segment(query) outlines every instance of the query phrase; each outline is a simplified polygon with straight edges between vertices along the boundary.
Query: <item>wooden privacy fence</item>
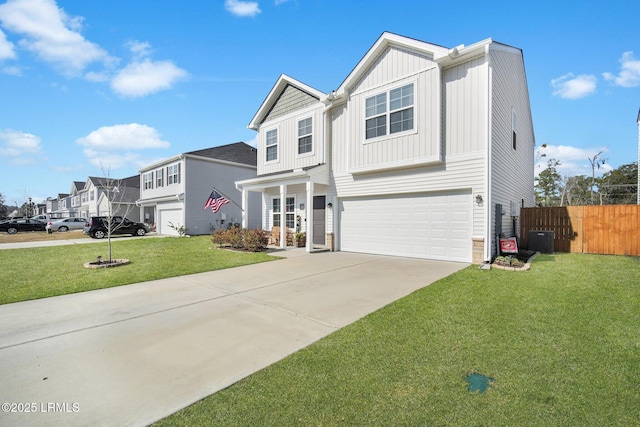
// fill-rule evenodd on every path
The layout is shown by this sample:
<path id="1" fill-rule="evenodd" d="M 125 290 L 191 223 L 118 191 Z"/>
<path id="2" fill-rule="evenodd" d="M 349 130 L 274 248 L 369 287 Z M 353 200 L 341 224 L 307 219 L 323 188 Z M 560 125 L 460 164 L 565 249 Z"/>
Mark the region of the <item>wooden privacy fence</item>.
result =
<path id="1" fill-rule="evenodd" d="M 529 231 L 549 230 L 554 232 L 554 252 L 563 252 L 640 256 L 640 205 L 608 205 L 604 206 L 576 206 L 537 208 L 521 208 L 520 226 L 521 246 L 527 249 Z"/>

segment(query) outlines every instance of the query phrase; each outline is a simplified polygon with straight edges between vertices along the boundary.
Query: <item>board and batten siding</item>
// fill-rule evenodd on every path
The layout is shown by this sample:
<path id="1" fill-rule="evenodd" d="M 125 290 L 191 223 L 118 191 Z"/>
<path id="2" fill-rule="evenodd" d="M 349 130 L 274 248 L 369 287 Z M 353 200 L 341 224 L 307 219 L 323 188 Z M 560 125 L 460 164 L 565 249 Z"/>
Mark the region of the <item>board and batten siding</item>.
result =
<path id="1" fill-rule="evenodd" d="M 343 126 L 349 141 L 348 168 L 351 173 L 367 172 L 384 168 L 395 168 L 441 161 L 441 120 L 440 97 L 441 93 L 440 70 L 437 64 L 427 55 L 395 47 L 390 47 L 384 51 L 367 72 L 353 87 L 345 112 L 340 118 L 349 122 L 348 127 Z M 365 139 L 365 100 L 369 97 L 412 83 L 414 84 L 414 132 L 407 132 L 369 140 Z M 334 120 L 338 120 L 335 113 Z"/>
<path id="2" fill-rule="evenodd" d="M 317 102 L 312 105 L 302 109 L 296 110 L 278 118 L 261 124 L 258 136 L 258 175 L 274 173 L 314 166 L 325 162 L 325 154 L 324 135 L 325 131 L 324 120 L 324 104 Z M 313 147 L 311 153 L 298 154 L 298 122 L 307 118 L 312 118 L 312 141 Z M 278 156 L 276 161 L 266 161 L 266 133 L 273 129 L 277 129 L 278 135 Z"/>
<path id="3" fill-rule="evenodd" d="M 492 202 L 503 205 L 502 230 L 507 235 L 512 234 L 511 201 L 519 205 L 524 201 L 524 207 L 533 207 L 535 202 L 534 189 L 534 149 L 535 142 L 523 58 L 521 52 L 516 49 L 493 44 L 489 52 L 492 73 L 491 88 L 492 94 L 491 131 L 492 147 L 491 172 Z M 516 149 L 513 148 L 512 133 L 512 113 L 516 112 Z M 495 226 L 492 220 L 492 236 Z"/>
<path id="4" fill-rule="evenodd" d="M 444 70 L 443 84 L 444 88 L 444 111 L 445 131 L 444 136 L 447 156 L 480 152 L 486 149 L 488 128 L 486 121 L 488 104 L 487 100 L 488 68 L 486 57 L 482 56 Z"/>

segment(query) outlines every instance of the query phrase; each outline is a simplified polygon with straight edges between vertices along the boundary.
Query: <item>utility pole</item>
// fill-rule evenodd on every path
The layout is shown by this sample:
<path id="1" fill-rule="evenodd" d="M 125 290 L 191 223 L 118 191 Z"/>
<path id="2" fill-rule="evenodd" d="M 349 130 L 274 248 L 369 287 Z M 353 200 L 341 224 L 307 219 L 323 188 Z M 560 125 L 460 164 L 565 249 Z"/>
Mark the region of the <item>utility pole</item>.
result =
<path id="1" fill-rule="evenodd" d="M 603 150 L 598 153 L 592 158 L 588 158 L 591 164 L 592 168 L 591 195 L 590 193 L 591 199 L 591 203 L 593 206 L 594 202 L 594 195 L 593 188 L 595 184 L 595 170 L 596 166 L 598 169 L 603 165 L 604 165 L 606 160 L 600 157 L 604 150 Z"/>

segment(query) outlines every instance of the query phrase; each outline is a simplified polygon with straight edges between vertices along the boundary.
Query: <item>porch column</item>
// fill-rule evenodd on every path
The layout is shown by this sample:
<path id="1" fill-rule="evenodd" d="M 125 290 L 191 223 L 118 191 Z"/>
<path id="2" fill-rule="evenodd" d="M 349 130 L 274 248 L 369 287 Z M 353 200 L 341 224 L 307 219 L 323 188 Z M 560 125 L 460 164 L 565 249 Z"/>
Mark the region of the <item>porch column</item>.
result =
<path id="1" fill-rule="evenodd" d="M 242 193 L 242 228 L 248 228 L 248 192 L 243 186 Z"/>
<path id="2" fill-rule="evenodd" d="M 284 184 L 280 186 L 280 219 L 281 223 L 280 230 L 281 235 L 280 238 L 280 247 L 284 249 L 286 248 L 287 243 L 286 239 L 287 235 L 286 216 L 286 198 L 287 186 Z"/>
<path id="3" fill-rule="evenodd" d="M 313 217 L 314 210 L 313 199 L 314 185 L 312 181 L 308 181 L 306 184 L 306 243 L 306 251 L 311 252 L 313 248 L 313 225 L 314 215 Z"/>

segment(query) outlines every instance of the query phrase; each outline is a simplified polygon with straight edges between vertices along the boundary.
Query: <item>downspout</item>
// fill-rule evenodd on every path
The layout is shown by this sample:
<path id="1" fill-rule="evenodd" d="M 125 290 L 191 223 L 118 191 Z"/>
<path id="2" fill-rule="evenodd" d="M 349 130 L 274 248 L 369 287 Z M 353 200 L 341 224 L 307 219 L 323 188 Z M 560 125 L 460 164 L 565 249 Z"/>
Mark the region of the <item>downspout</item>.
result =
<path id="1" fill-rule="evenodd" d="M 486 160 L 485 175 L 484 180 L 486 201 L 484 205 L 485 225 L 484 260 L 489 263 L 492 257 L 492 253 L 491 249 L 493 240 L 492 217 L 492 189 L 491 185 L 492 167 L 492 118 L 493 114 L 492 107 L 492 69 L 489 45 L 485 47 L 485 53 L 487 60 L 487 106 L 485 123 L 487 123 L 487 137 L 486 135 L 487 150 L 485 150 Z"/>

